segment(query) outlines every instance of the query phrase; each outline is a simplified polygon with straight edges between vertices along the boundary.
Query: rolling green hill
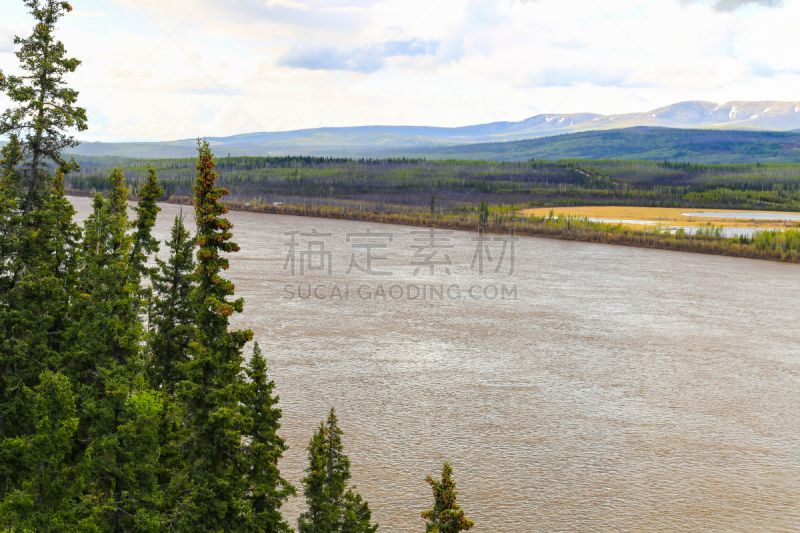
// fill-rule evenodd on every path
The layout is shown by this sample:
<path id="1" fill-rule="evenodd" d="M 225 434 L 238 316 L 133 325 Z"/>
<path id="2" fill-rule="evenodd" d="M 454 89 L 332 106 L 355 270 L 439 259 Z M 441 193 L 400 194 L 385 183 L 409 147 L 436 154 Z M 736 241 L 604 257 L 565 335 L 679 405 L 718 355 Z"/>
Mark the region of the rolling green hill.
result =
<path id="1" fill-rule="evenodd" d="M 800 162 L 800 132 L 779 132 L 716 130 L 695 130 L 641 127 L 607 131 L 593 131 L 527 140 L 496 143 L 485 143 L 402 151 L 402 155 L 431 159 L 460 159 L 510 161 L 524 161 L 532 159 L 614 159 L 670 161 L 701 163 L 783 163 Z"/>

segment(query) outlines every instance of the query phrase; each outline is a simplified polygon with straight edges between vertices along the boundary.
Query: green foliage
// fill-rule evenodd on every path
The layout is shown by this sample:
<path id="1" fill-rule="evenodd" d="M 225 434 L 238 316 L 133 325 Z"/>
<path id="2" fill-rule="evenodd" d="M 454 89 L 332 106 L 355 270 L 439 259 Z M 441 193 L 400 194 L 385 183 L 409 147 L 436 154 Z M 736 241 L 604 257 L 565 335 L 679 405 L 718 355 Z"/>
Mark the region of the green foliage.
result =
<path id="1" fill-rule="evenodd" d="M 189 345 L 195 337 L 195 302 L 193 294 L 195 283 L 194 240 L 184 225 L 181 217 L 176 216 L 171 232 L 171 240 L 166 243 L 171 253 L 167 261 L 156 258 L 157 268 L 151 275 L 154 297 L 149 313 L 151 326 L 150 343 L 151 358 L 148 373 L 152 387 L 156 390 L 163 390 L 167 396 L 172 395 L 174 386 L 185 379 L 181 367 L 189 361 Z"/>
<path id="2" fill-rule="evenodd" d="M 348 482 L 351 477 L 349 458 L 344 454 L 341 437 L 343 433 L 339 427 L 335 409 L 331 408 L 327 421 L 323 421 L 309 443 L 308 450 L 309 466 L 306 471 L 308 475 L 302 479 L 308 510 L 300 515 L 298 522 L 298 533 L 374 533 L 378 528 L 378 524 L 371 525 L 371 512 L 367 504 L 355 490 L 355 486 L 348 488 Z"/>
<path id="3" fill-rule="evenodd" d="M 750 245 L 759 250 L 771 250 L 784 253 L 793 252 L 800 255 L 800 230 L 787 230 L 785 231 L 766 231 L 756 232 L 749 240 Z"/>
<path id="4" fill-rule="evenodd" d="M 66 131 L 73 128 L 79 131 L 87 130 L 85 109 L 75 106 L 79 93 L 65 86 L 64 75 L 73 72 L 80 64 L 79 60 L 67 58 L 64 45 L 53 36 L 57 23 L 63 15 L 73 9 L 67 2 L 51 0 L 23 0 L 36 22 L 31 36 L 27 38 L 15 37 L 14 42 L 20 49 L 15 52 L 23 72 L 21 76 L 4 76 L 0 72 L 0 88 L 17 107 L 8 108 L 0 117 L 0 135 L 11 133 L 19 136 L 26 156 L 24 171 L 27 192 L 25 212 L 30 211 L 33 205 L 40 201 L 39 190 L 45 179 L 45 165 L 49 163 L 62 166 L 66 164 L 61 154 L 65 148 L 76 147 L 79 143 L 72 137 L 66 135 Z"/>
<path id="5" fill-rule="evenodd" d="M 246 529 L 245 517 L 250 516 L 247 503 L 249 485 L 245 477 L 249 466 L 241 438 L 248 433 L 249 420 L 239 405 L 245 396 L 242 348 L 252 337 L 251 331 L 228 331 L 229 319 L 232 312 L 242 312 L 243 300 L 228 302 L 227 297 L 233 295 L 234 287 L 232 283 L 221 278 L 219 273 L 228 267 L 228 261 L 219 253 L 239 251 L 239 247 L 230 241 L 232 224 L 222 217 L 228 210 L 217 201 L 228 191 L 215 188 L 216 175 L 214 159 L 207 142 L 198 141 L 197 177 L 195 187 L 195 211 L 197 223 L 197 286 L 195 290 L 197 338 L 190 346 L 191 358 L 182 368 L 186 377 L 179 390 L 179 398 L 185 409 L 185 421 L 189 428 L 185 443 L 187 468 L 176 479 L 182 498 L 176 520 L 177 528 L 188 531 L 242 531 Z"/>
<path id="6" fill-rule="evenodd" d="M 327 443 L 325 423 L 321 422 L 319 429 L 314 433 L 308 447 L 308 454 L 309 466 L 306 470 L 307 474 L 301 481 L 303 485 L 308 510 L 300 515 L 298 522 L 298 533 L 331 533 L 335 531 L 335 524 L 338 517 L 338 510 L 328 502 L 328 492 L 332 489 L 328 489 L 328 462 L 326 453 Z"/>
<path id="7" fill-rule="evenodd" d="M 427 520 L 426 527 L 426 533 L 455 533 L 468 530 L 474 526 L 474 522 L 465 518 L 464 512 L 456 502 L 457 492 L 455 483 L 452 479 L 452 465 L 448 460 L 443 467 L 441 481 L 434 480 L 431 476 L 426 476 L 426 481 L 432 488 L 434 499 L 434 507 L 422 513 L 421 517 Z"/>
<path id="8" fill-rule="evenodd" d="M 16 454 L 18 462 L 18 468 L 25 473 L 23 480 L 16 489 L 9 492 L 0 504 L 0 522 L 13 525 L 21 531 L 56 532 L 68 530 L 81 530 L 74 503 L 82 487 L 82 465 L 73 463 L 70 456 L 78 421 L 76 414 L 75 400 L 69 381 L 65 376 L 46 371 L 40 377 L 35 392 L 25 387 L 25 394 L 32 405 L 31 416 L 34 423 L 33 431 L 28 435 L 5 439 L 2 444 L 3 454 Z"/>
<path id="9" fill-rule="evenodd" d="M 122 172 L 117 168 L 111 174 L 112 189 L 107 201 L 98 195 L 94 202 L 94 211 L 86 221 L 83 260 L 77 291 L 79 295 L 72 309 L 72 326 L 69 331 L 70 349 L 65 358 L 65 371 L 76 385 L 76 391 L 82 400 L 76 437 L 78 458 L 85 464 L 90 476 L 96 480 L 81 497 L 81 508 L 85 517 L 102 527 L 116 531 L 129 530 L 135 526 L 142 531 L 156 531 L 163 519 L 160 512 L 162 495 L 157 482 L 158 460 L 158 427 L 163 414 L 163 403 L 150 389 L 144 377 L 144 362 L 141 346 L 143 328 L 139 315 L 143 305 L 138 288 L 138 274 L 131 261 L 133 236 L 128 233 L 132 226 L 127 215 L 127 190 Z"/>
<path id="10" fill-rule="evenodd" d="M 339 531 L 342 533 L 375 533 L 380 525 L 371 523 L 372 517 L 368 502 L 364 501 L 359 493 L 355 492 L 355 487 L 348 489 L 344 494 L 341 518 Z"/>
<path id="11" fill-rule="evenodd" d="M 36 389 L 41 372 L 48 369 L 57 371 L 60 367 L 71 291 L 74 284 L 77 265 L 77 243 L 79 231 L 72 221 L 74 210 L 63 194 L 61 169 L 54 177 L 48 177 L 39 194 L 40 201 L 37 209 L 25 213 L 26 193 L 21 184 L 20 168 L 24 158 L 20 143 L 14 138 L 4 147 L 0 190 L 0 300 L 0 439 L 20 437 L 34 432 L 30 407 L 23 394 L 23 388 Z M 15 457 L 6 454 L 0 457 L 1 492 L 19 487 L 21 471 Z"/>
<path id="12" fill-rule="evenodd" d="M 485 227 L 488 222 L 489 215 L 489 211 L 488 206 L 485 201 L 482 200 L 478 210 L 479 223 L 481 227 Z"/>
<path id="13" fill-rule="evenodd" d="M 246 415 L 252 423 L 250 442 L 247 450 L 250 467 L 247 477 L 251 487 L 252 522 L 255 530 L 272 533 L 293 531 L 281 515 L 280 508 L 289 497 L 297 495 L 295 487 L 281 477 L 277 464 L 283 454 L 288 448 L 283 439 L 278 436 L 277 432 L 280 427 L 281 410 L 276 407 L 279 397 L 273 396 L 274 382 L 267 379 L 267 364 L 256 341 L 246 374 L 250 380 L 244 405 Z"/>
<path id="14" fill-rule="evenodd" d="M 165 191 L 159 186 L 156 171 L 148 165 L 148 176 L 139 193 L 139 201 L 135 209 L 138 217 L 133 224 L 134 230 L 131 264 L 136 271 L 141 274 L 152 274 L 144 268 L 148 256 L 157 253 L 159 249 L 158 242 L 152 235 L 152 229 L 155 224 L 158 213 L 160 209 L 156 204 Z"/>

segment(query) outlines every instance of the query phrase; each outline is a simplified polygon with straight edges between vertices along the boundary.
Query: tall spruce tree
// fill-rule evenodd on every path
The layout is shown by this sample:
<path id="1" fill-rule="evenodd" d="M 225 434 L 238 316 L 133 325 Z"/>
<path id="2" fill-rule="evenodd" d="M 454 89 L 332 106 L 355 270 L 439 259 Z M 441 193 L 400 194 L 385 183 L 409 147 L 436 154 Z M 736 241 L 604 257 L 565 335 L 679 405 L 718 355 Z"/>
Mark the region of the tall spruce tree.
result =
<path id="1" fill-rule="evenodd" d="M 68 162 L 60 155 L 63 148 L 78 144 L 65 133 L 71 128 L 80 131 L 87 129 L 85 110 L 75 106 L 78 93 L 65 86 L 64 74 L 74 71 L 81 62 L 66 58 L 64 46 L 53 35 L 56 23 L 71 7 L 65 2 L 26 0 L 25 4 L 37 22 L 29 38 L 14 37 L 22 74 L 7 76 L 0 72 L 0 89 L 13 103 L 0 117 L 0 135 L 9 135 L 11 142 L 4 148 L 2 205 L 0 216 L 0 252 L 3 256 L 0 268 L 0 373 L 0 449 L 4 438 L 32 434 L 32 417 L 21 400 L 21 392 L 25 387 L 36 388 L 42 370 L 58 368 L 64 325 L 71 289 L 77 228 L 72 221 L 74 211 L 58 186 L 65 174 L 77 168 L 73 161 Z M 11 467 L 6 454 L 0 450 L 0 494 L 18 485 L 22 469 Z M 55 178 L 51 173 L 53 167 L 59 168 Z"/>
<path id="2" fill-rule="evenodd" d="M 455 533 L 468 530 L 474 526 L 474 522 L 465 518 L 464 512 L 456 502 L 457 491 L 455 483 L 452 479 L 452 465 L 448 460 L 443 467 L 441 481 L 434 480 L 431 476 L 426 476 L 426 481 L 432 488 L 434 499 L 434 508 L 423 512 L 421 516 L 428 521 L 426 525 L 426 533 Z"/>
<path id="3" fill-rule="evenodd" d="M 180 495 L 174 491 L 173 478 L 185 468 L 185 461 L 180 446 L 185 430 L 182 417 L 182 404 L 178 402 L 175 393 L 180 382 L 184 380 L 183 367 L 189 360 L 189 345 L 196 338 L 195 319 L 196 307 L 193 295 L 195 285 L 194 240 L 184 225 L 182 215 L 175 217 L 170 240 L 166 243 L 170 254 L 166 261 L 156 258 L 157 267 L 151 274 L 153 294 L 149 308 L 149 324 L 147 373 L 150 384 L 162 397 L 165 411 L 159 427 L 159 461 L 158 476 L 159 483 L 166 491 L 166 508 L 172 509 Z"/>
<path id="4" fill-rule="evenodd" d="M 143 329 L 139 315 L 142 308 L 136 268 L 132 263 L 133 236 L 128 232 L 132 227 L 127 214 L 128 193 L 121 170 L 115 168 L 110 177 L 112 187 L 107 201 L 98 195 L 94 201 L 94 210 L 86 222 L 78 297 L 72 308 L 73 326 L 70 330 L 71 349 L 66 358 L 65 370 L 74 383 L 80 401 L 75 457 L 86 466 L 94 481 L 82 496 L 80 508 L 83 517 L 106 531 L 157 531 L 163 522 L 163 495 L 157 482 L 158 462 L 158 427 L 163 414 L 163 401 L 150 388 L 144 377 L 145 366 L 142 354 Z"/>
<path id="5" fill-rule="evenodd" d="M 282 505 L 289 497 L 297 495 L 295 487 L 281 477 L 277 462 L 288 448 L 283 439 L 278 436 L 277 432 L 280 427 L 281 410 L 276 407 L 280 397 L 273 396 L 274 382 L 267 378 L 267 364 L 256 341 L 246 374 L 250 380 L 245 406 L 246 415 L 253 423 L 247 451 L 250 465 L 247 477 L 250 483 L 250 494 L 253 517 L 253 530 L 268 533 L 288 533 L 292 530 L 287 521 L 283 519 L 280 510 Z"/>
<path id="6" fill-rule="evenodd" d="M 367 502 L 355 491 L 356 487 L 347 488 L 348 482 L 351 477 L 349 457 L 343 452 L 342 434 L 334 408 L 332 408 L 326 421 L 322 421 L 310 442 L 308 448 L 309 466 L 306 471 L 308 475 L 302 479 L 308 510 L 300 515 L 298 522 L 298 533 L 374 533 L 378 528 L 378 524 L 371 525 L 371 512 Z"/>
<path id="7" fill-rule="evenodd" d="M 77 244 L 80 233 L 73 221 L 74 210 L 64 195 L 63 184 L 64 168 L 59 168 L 54 177 L 48 176 L 40 195 L 40 204 L 28 214 L 24 213 L 25 195 L 20 167 L 23 160 L 21 145 L 14 135 L 3 150 L 2 173 L 0 180 L 0 293 L 0 477 L 0 494 L 17 486 L 24 469 L 15 465 L 15 457 L 5 453 L 2 444 L 4 438 L 31 434 L 34 430 L 28 402 L 23 401 L 23 388 L 36 389 L 40 374 L 47 369 L 56 370 L 60 368 L 71 293 L 74 287 L 78 253 Z"/>
<path id="8" fill-rule="evenodd" d="M 191 345 L 191 358 L 183 367 L 185 378 L 179 389 L 179 398 L 183 404 L 188 432 L 184 445 L 187 468 L 175 481 L 184 496 L 177 510 L 175 525 L 178 530 L 223 532 L 246 531 L 249 527 L 249 484 L 246 478 L 249 466 L 243 443 L 243 436 L 249 433 L 248 420 L 240 406 L 246 395 L 242 348 L 253 337 L 250 331 L 229 331 L 229 316 L 243 310 L 243 300 L 228 301 L 228 297 L 234 295 L 234 284 L 220 277 L 220 271 L 228 269 L 228 260 L 219 254 L 239 251 L 239 246 L 230 241 L 232 224 L 222 216 L 228 211 L 218 200 L 229 191 L 216 188 L 215 163 L 208 142 L 198 140 L 197 176 L 194 187 L 197 230 L 197 287 L 195 291 L 197 338 Z"/>
<path id="9" fill-rule="evenodd" d="M 0 89 L 18 106 L 7 109 L 0 117 L 0 135 L 12 133 L 19 136 L 25 158 L 23 165 L 23 180 L 25 188 L 25 214 L 42 203 L 41 191 L 46 188 L 47 166 L 66 166 L 61 152 L 66 148 L 77 146 L 78 141 L 65 133 L 71 129 L 82 131 L 88 129 L 85 109 L 76 106 L 78 92 L 65 86 L 64 75 L 73 72 L 82 63 L 76 59 L 66 57 L 65 46 L 53 36 L 57 22 L 72 9 L 68 2 L 53 0 L 23 0 L 36 22 L 31 36 L 27 38 L 15 37 L 14 43 L 20 47 L 16 54 L 24 74 L 17 76 L 4 76 L 0 71 Z"/>
<path id="10" fill-rule="evenodd" d="M 150 359 L 148 375 L 153 388 L 164 392 L 167 397 L 174 393 L 177 384 L 183 380 L 182 366 L 189 361 L 189 345 L 195 338 L 195 329 L 196 307 L 193 293 L 196 282 L 194 255 L 195 249 L 194 240 L 185 226 L 181 216 L 176 216 L 171 231 L 171 238 L 166 244 L 170 252 L 167 262 L 156 257 L 157 268 L 151 276 L 154 298 L 149 312 L 150 318 Z"/>

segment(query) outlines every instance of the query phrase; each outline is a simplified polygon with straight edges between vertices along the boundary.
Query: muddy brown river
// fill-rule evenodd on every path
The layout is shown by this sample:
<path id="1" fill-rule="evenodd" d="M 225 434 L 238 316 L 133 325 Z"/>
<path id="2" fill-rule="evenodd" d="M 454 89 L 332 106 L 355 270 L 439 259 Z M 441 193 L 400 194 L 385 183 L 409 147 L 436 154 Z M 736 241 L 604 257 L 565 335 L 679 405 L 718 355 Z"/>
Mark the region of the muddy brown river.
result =
<path id="1" fill-rule="evenodd" d="M 280 465 L 284 476 L 298 485 L 306 464 L 306 444 L 331 405 L 338 411 L 355 484 L 371 506 L 383 532 L 413 532 L 425 530 L 419 514 L 433 503 L 425 475 L 436 475 L 446 459 L 453 462 L 461 505 L 480 533 L 604 531 L 667 532 L 800 532 L 800 265 L 534 238 L 477 241 L 477 233 L 411 234 L 422 228 L 236 212 L 232 212 L 233 234 L 242 251 L 231 255 L 229 275 L 246 304 L 235 326 L 252 329 L 266 356 L 284 414 L 281 432 L 291 447 Z M 164 240 L 179 207 L 164 204 L 156 233 Z M 284 507 L 293 526 L 304 504 L 301 496 Z M 82 219 L 90 212 L 90 198 L 72 198 Z M 193 226 L 191 209 L 184 210 Z"/>

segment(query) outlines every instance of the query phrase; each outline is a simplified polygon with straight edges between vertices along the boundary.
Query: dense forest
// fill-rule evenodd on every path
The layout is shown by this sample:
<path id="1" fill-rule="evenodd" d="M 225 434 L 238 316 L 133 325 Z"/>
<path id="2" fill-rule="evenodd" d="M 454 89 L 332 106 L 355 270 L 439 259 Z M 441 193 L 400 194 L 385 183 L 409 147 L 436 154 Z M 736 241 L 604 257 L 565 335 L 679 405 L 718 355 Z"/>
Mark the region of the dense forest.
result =
<path id="1" fill-rule="evenodd" d="M 133 217 L 128 216 L 130 192 L 121 168 L 108 169 L 102 193 L 94 195 L 93 211 L 81 228 L 74 222 L 75 212 L 65 193 L 65 183 L 80 167 L 63 150 L 78 143 L 66 132 L 87 129 L 86 110 L 76 106 L 77 92 L 66 87 L 62 78 L 80 65 L 52 35 L 58 20 L 72 9 L 66 2 L 24 0 L 37 24 L 31 37 L 15 39 L 24 76 L 0 75 L 0 87 L 15 105 L 0 116 L 0 135 L 9 135 L 0 160 L 0 522 L 8 532 L 293 532 L 281 506 L 300 491 L 280 474 L 280 460 L 287 447 L 279 435 L 281 412 L 265 359 L 251 331 L 230 328 L 231 316 L 244 310 L 244 300 L 235 298 L 234 285 L 222 276 L 229 265 L 228 255 L 238 251 L 222 199 L 229 192 L 217 186 L 216 164 L 207 142 L 199 142 L 190 192 L 197 227 L 188 227 L 180 216 L 174 219 L 170 239 L 162 244 L 151 235 L 160 210 L 156 202 L 165 194 L 154 168 L 137 185 Z M 307 506 L 296 522 L 299 533 L 375 533 L 370 506 L 350 483 L 350 460 L 344 452 L 343 432 L 333 407 L 317 428 L 309 428 L 308 467 L 301 483 Z M 441 481 L 427 477 L 433 493 L 433 508 L 420 513 L 428 531 L 457 532 L 473 527 L 457 504 L 451 464 L 444 463 Z M 168 259 L 148 262 L 162 246 L 169 250 Z"/>
<path id="2" fill-rule="evenodd" d="M 644 230 L 559 216 L 558 207 L 600 205 L 800 211 L 800 165 L 721 165 L 644 161 L 590 161 L 580 160 L 509 162 L 475 161 L 429 161 L 421 159 L 353 159 L 291 156 L 287 157 L 224 157 L 219 160 L 220 182 L 232 193 L 225 200 L 227 207 L 265 212 L 456 228 L 467 230 L 479 228 L 496 232 L 516 231 L 520 234 L 787 261 L 800 261 L 800 231 L 761 231 L 750 237 L 725 238 L 720 228 L 707 228 L 692 235 L 658 228 Z M 67 178 L 68 191 L 73 194 L 107 193 L 109 186 L 106 174 L 113 168 L 123 168 L 135 198 L 153 167 L 158 169 L 165 190 L 162 200 L 180 203 L 192 203 L 193 160 L 177 159 L 147 161 L 80 157 L 81 168 Z M 525 217 L 518 214 L 524 207 L 554 207 L 553 217 Z"/>
<path id="3" fill-rule="evenodd" d="M 713 165 L 648 161 L 563 160 L 554 162 L 539 160 L 520 162 L 462 161 L 430 161 L 418 159 L 381 159 L 375 160 L 310 157 L 221 157 L 219 161 L 220 184 L 231 190 L 230 201 L 257 205 L 276 202 L 344 207 L 359 205 L 390 212 L 427 206 L 435 194 L 437 207 L 443 213 L 477 207 L 480 202 L 531 207 L 594 205 L 745 209 L 800 211 L 800 164 L 774 164 Z M 66 187 L 70 192 L 83 194 L 108 191 L 107 175 L 112 168 L 119 167 L 123 170 L 135 195 L 148 176 L 148 164 L 158 170 L 165 192 L 163 199 L 190 197 L 194 171 L 192 159 L 140 160 L 84 156 L 77 159 L 81 168 L 66 178 Z"/>

